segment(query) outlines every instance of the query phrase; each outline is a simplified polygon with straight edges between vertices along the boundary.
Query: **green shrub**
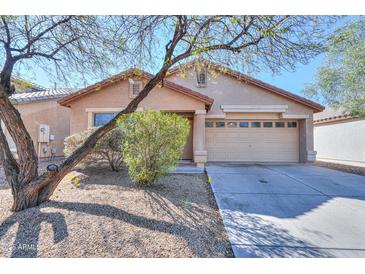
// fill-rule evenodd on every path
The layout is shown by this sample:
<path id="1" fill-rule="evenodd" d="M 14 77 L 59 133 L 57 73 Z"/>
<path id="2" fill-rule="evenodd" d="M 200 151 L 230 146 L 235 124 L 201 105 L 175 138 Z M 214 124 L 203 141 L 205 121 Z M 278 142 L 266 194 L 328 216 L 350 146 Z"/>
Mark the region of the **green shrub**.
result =
<path id="1" fill-rule="evenodd" d="M 99 140 L 93 151 L 82 160 L 81 164 L 89 164 L 104 160 L 107 161 L 112 171 L 118 171 L 122 168 L 123 164 L 123 158 L 121 148 L 122 143 L 123 139 L 123 131 L 119 128 L 115 128 L 106 134 L 103 138 Z M 67 137 L 64 142 L 65 146 L 64 152 L 66 157 L 72 154 L 97 128 L 94 127 Z"/>
<path id="2" fill-rule="evenodd" d="M 155 111 L 148 111 L 146 112 L 135 112 L 118 121 L 119 127 L 123 129 L 125 137 L 123 143 L 123 158 L 128 168 L 129 174 L 134 182 L 149 185 L 153 183 L 158 177 L 164 174 L 171 168 L 176 167 L 177 161 L 181 158 L 183 149 L 189 132 L 190 125 L 187 119 L 176 114 L 170 113 L 163 113 Z"/>

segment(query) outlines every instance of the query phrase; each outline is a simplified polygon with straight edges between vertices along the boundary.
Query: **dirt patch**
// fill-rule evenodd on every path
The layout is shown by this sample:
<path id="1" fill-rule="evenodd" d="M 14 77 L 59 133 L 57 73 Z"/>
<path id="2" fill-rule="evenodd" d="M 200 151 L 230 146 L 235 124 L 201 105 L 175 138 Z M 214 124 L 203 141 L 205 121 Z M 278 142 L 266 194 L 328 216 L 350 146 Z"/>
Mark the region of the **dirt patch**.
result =
<path id="1" fill-rule="evenodd" d="M 125 171 L 114 173 L 103 168 L 84 168 L 70 173 L 62 182 L 56 191 L 53 200 L 40 206 L 17 213 L 10 213 L 11 198 L 10 189 L 0 189 L 0 256 L 5 257 L 232 257 L 232 252 L 213 194 L 204 174 L 171 174 L 161 178 L 152 188 L 136 187 Z"/>
<path id="2" fill-rule="evenodd" d="M 365 169 L 364 167 L 360 167 L 348 165 L 339 164 L 337 163 L 333 163 L 321 161 L 317 161 L 314 163 L 318 166 L 325 167 L 337 170 L 342 171 L 349 173 L 361 175 L 365 176 Z"/>

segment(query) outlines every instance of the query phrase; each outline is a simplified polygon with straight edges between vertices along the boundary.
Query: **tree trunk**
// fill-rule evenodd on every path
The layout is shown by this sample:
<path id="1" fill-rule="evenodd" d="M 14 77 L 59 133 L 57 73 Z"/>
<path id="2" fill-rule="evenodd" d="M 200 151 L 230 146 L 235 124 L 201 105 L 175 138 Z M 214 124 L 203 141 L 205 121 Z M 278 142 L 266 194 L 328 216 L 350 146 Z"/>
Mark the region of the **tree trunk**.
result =
<path id="1" fill-rule="evenodd" d="M 42 203 L 48 201 L 51 196 L 59 183 L 56 178 L 41 178 L 43 179 L 38 178 L 38 179 L 32 182 L 25 184 L 20 183 L 22 182 L 15 182 L 11 185 L 13 198 L 13 202 L 11 210 L 15 212 L 40 205 Z M 42 183 L 46 186 L 43 187 L 39 187 L 40 183 Z"/>
<path id="2" fill-rule="evenodd" d="M 38 197 L 37 192 L 29 192 L 23 189 L 20 189 L 15 192 L 11 193 L 13 194 L 13 203 L 11 209 L 11 211 L 17 212 L 28 208 L 33 207 L 38 205 Z"/>

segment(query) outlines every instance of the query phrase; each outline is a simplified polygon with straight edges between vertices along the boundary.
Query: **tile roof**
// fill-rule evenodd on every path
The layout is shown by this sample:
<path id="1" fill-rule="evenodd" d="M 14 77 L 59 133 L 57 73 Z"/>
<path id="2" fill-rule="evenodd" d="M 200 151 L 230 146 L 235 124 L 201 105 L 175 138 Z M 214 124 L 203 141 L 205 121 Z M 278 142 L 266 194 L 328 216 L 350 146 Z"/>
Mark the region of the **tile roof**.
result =
<path id="1" fill-rule="evenodd" d="M 58 89 L 44 89 L 40 91 L 29 92 L 21 93 L 17 93 L 13 94 L 10 98 L 12 102 L 16 104 L 21 103 L 26 103 L 44 100 L 56 99 L 64 97 L 76 91 L 73 89 L 64 89 L 60 88 Z"/>
<path id="2" fill-rule="evenodd" d="M 14 76 L 13 76 L 11 81 L 13 85 L 14 85 L 17 93 L 28 92 L 33 92 L 45 90 L 45 88 L 39 85 L 28 80 L 26 80 L 18 75 Z"/>
<path id="3" fill-rule="evenodd" d="M 313 121 L 314 119 L 314 124 L 318 124 L 323 123 L 335 121 L 346 120 L 354 118 L 356 118 L 346 113 L 346 111 L 342 108 L 335 108 L 327 106 L 323 112 L 318 113 L 314 114 Z"/>

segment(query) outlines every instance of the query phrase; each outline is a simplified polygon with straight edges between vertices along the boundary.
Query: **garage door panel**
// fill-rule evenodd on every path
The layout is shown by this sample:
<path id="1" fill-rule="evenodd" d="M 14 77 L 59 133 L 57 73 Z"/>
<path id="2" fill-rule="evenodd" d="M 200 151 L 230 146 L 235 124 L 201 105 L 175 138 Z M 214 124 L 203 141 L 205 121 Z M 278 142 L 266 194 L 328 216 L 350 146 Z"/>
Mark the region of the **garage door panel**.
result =
<path id="1" fill-rule="evenodd" d="M 239 142 L 236 140 L 240 140 L 240 136 L 234 137 L 226 136 L 228 137 L 223 136 L 221 137 L 217 136 L 213 138 L 213 143 L 219 144 L 220 143 L 224 144 L 231 143 L 235 143 Z"/>
<path id="2" fill-rule="evenodd" d="M 208 161 L 245 161 L 268 162 L 298 162 L 299 156 L 299 133 L 298 128 L 238 128 L 206 128 L 206 144 L 208 152 Z"/>

